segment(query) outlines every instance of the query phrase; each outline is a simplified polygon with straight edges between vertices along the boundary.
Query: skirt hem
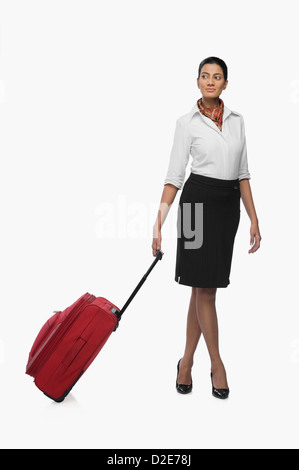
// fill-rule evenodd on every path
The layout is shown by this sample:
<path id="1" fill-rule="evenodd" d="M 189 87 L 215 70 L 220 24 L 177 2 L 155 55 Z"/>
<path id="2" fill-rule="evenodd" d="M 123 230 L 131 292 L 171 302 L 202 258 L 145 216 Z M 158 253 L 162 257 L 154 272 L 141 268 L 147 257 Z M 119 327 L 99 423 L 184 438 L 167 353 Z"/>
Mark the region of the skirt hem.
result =
<path id="1" fill-rule="evenodd" d="M 227 288 L 230 283 L 230 281 L 220 281 L 212 282 L 202 281 L 204 282 L 199 281 L 195 283 L 187 280 L 185 280 L 179 277 L 175 277 L 175 281 L 179 284 L 192 287 L 211 288 Z"/>

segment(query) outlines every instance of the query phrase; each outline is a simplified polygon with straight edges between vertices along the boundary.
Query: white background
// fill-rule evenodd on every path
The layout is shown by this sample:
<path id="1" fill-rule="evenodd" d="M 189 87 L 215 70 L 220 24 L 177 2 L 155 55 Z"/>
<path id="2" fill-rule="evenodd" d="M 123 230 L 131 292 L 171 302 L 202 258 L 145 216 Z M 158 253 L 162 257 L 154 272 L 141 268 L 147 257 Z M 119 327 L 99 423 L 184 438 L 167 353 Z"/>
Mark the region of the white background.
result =
<path id="1" fill-rule="evenodd" d="M 296 1 L 225 1 L 201 2 L 193 0 L 31 1 L 0 1 L 1 39 L 0 60 L 1 186 L 0 448 L 298 448 L 299 327 L 297 299 L 298 271 L 298 125 L 299 77 Z M 153 260 L 151 249 L 152 228 L 161 197 L 177 118 L 190 110 L 200 95 L 196 82 L 199 61 L 213 54 L 227 61 L 229 85 L 222 97 L 228 108 L 241 112 L 245 118 L 251 186 L 263 240 L 259 252 L 248 255 L 250 222 L 242 202 L 229 288 L 219 289 L 216 297 L 222 355 L 226 366 L 231 394 L 224 403 L 211 395 L 209 358 L 202 338 L 198 347 L 193 370 L 194 393 L 183 397 L 175 391 L 176 367 L 184 348 L 186 318 L 191 288 L 179 285 L 174 281 L 177 197 L 164 226 L 162 248 L 165 254 L 122 319 L 120 326 L 64 403 L 58 405 L 44 396 L 25 373 L 28 354 L 37 332 L 53 311 L 65 308 L 85 292 L 108 298 L 120 308 Z"/>

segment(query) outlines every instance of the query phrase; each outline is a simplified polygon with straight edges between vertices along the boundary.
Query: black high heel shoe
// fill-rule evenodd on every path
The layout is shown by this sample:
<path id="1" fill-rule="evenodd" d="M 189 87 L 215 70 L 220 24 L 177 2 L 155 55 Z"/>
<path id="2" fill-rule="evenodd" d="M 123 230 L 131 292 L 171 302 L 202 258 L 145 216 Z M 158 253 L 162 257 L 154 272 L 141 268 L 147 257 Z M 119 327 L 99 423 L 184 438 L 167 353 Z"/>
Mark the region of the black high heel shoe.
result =
<path id="1" fill-rule="evenodd" d="M 182 394 L 187 394 L 191 392 L 192 390 L 193 385 L 192 382 L 192 377 L 191 380 L 191 384 L 189 385 L 182 384 L 178 384 L 177 379 L 176 382 L 176 386 L 177 392 L 181 393 Z M 180 363 L 181 359 L 180 359 L 177 366 L 177 378 L 178 378 Z"/>
<path id="2" fill-rule="evenodd" d="M 225 399 L 228 398 L 230 390 L 228 389 L 230 388 L 224 389 L 218 389 L 214 387 L 212 377 L 212 371 L 211 373 L 212 391 L 212 395 L 217 398 L 221 399 Z"/>

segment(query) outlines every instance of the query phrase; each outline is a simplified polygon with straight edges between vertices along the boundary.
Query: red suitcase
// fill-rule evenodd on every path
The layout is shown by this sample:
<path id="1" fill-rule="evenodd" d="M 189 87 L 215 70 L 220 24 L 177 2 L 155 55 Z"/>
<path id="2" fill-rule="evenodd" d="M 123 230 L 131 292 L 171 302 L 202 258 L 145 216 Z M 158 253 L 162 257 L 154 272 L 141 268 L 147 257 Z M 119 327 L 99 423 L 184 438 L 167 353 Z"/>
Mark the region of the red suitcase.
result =
<path id="1" fill-rule="evenodd" d="M 44 325 L 40 331 L 31 349 L 26 369 L 26 374 L 33 376 L 35 384 L 45 395 L 57 402 L 62 402 L 75 384 L 87 369 L 105 344 L 112 332 L 116 330 L 122 315 L 146 279 L 150 272 L 163 255 L 162 251 L 157 251 L 156 258 L 131 295 L 121 310 L 117 308 L 114 304 L 102 297 L 96 297 L 88 293 L 84 294 L 70 306 L 63 311 L 56 312 Z"/>

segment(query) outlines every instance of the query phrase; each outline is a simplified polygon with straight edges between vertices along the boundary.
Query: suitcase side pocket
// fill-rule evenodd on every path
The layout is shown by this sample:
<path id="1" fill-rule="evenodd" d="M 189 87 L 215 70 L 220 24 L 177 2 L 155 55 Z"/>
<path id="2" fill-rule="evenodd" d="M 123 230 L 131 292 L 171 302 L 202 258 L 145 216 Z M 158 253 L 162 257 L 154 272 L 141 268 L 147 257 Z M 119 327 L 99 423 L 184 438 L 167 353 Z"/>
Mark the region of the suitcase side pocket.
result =
<path id="1" fill-rule="evenodd" d="M 62 362 L 66 368 L 69 367 L 76 358 L 78 355 L 82 350 L 86 344 L 86 342 L 83 338 L 79 337 L 70 350 L 67 354 L 62 361 Z"/>

